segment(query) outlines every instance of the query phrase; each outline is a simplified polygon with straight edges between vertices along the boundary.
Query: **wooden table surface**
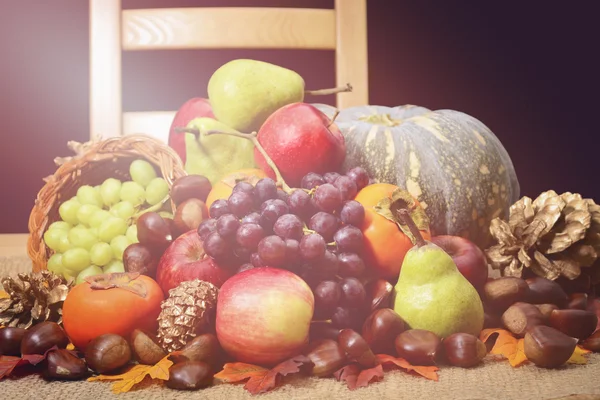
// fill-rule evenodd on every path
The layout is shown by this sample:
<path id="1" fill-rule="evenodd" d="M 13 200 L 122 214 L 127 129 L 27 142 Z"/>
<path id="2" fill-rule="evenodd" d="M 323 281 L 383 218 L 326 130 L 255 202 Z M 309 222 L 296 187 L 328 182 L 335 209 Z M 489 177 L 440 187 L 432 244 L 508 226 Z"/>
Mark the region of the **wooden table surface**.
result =
<path id="1" fill-rule="evenodd" d="M 5 256 L 27 256 L 27 251 L 26 249 L 28 234 L 24 233 L 25 234 L 0 234 L 0 257 Z"/>

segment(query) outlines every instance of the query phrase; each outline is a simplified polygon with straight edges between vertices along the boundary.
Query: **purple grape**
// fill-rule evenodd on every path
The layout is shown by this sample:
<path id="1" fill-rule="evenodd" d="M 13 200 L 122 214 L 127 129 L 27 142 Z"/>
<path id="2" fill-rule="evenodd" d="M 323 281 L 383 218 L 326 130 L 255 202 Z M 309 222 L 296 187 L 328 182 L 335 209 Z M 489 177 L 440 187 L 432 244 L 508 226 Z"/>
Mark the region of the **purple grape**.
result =
<path id="1" fill-rule="evenodd" d="M 355 183 L 350 177 L 346 176 L 340 176 L 334 183 L 333 185 L 340 190 L 343 200 L 351 200 L 356 196 L 357 192 L 357 188 Z"/>
<path id="2" fill-rule="evenodd" d="M 350 252 L 359 253 L 362 251 L 363 243 L 363 236 L 362 231 L 358 228 L 352 225 L 345 225 L 337 231 L 334 235 L 334 240 L 336 243 L 338 252 Z"/>
<path id="3" fill-rule="evenodd" d="M 278 218 L 273 226 L 274 233 L 284 239 L 294 239 L 299 241 L 303 235 L 303 223 L 297 215 L 291 214 L 284 214 Z"/>
<path id="4" fill-rule="evenodd" d="M 272 179 L 267 177 L 261 179 L 256 183 L 254 191 L 259 203 L 263 203 L 267 200 L 277 198 L 277 189 L 276 182 Z"/>
<path id="5" fill-rule="evenodd" d="M 198 234 L 201 240 L 204 241 L 209 234 L 216 231 L 217 220 L 213 218 L 209 218 L 201 222 L 198 227 Z"/>
<path id="6" fill-rule="evenodd" d="M 353 253 L 341 253 L 337 256 L 339 268 L 338 272 L 340 276 L 345 277 L 360 277 L 365 273 L 366 267 L 363 260 L 357 254 Z"/>
<path id="7" fill-rule="evenodd" d="M 236 274 L 238 274 L 247 270 L 255 268 L 253 264 L 251 263 L 246 263 L 244 264 L 243 264 L 237 269 Z"/>
<path id="8" fill-rule="evenodd" d="M 216 232 L 212 232 L 206 239 L 203 244 L 206 254 L 216 260 L 222 260 L 226 258 L 231 252 L 231 248 L 228 242 L 223 238 Z"/>
<path id="9" fill-rule="evenodd" d="M 323 175 L 323 177 L 326 183 L 334 184 L 334 182 L 341 176 L 339 173 L 335 172 L 328 172 Z"/>
<path id="10" fill-rule="evenodd" d="M 251 254 L 252 254 L 252 250 L 246 248 L 241 246 L 236 246 L 234 249 L 233 254 L 237 257 L 238 261 L 242 263 L 249 262 Z"/>
<path id="11" fill-rule="evenodd" d="M 252 212 L 243 217 L 241 223 L 243 224 L 247 223 L 251 223 L 260 224 L 260 214 L 257 212 Z"/>
<path id="12" fill-rule="evenodd" d="M 322 258 L 318 259 L 315 263 L 311 268 L 320 276 L 321 280 L 334 279 L 338 272 L 339 266 L 339 262 L 336 255 L 331 252 L 327 250 Z"/>
<path id="13" fill-rule="evenodd" d="M 369 178 L 367 172 L 361 167 L 355 167 L 346 172 L 346 176 L 350 177 L 354 181 L 356 185 L 357 191 L 359 191 L 369 184 Z"/>
<path id="14" fill-rule="evenodd" d="M 321 211 L 313 215 L 310 219 L 308 223 L 308 228 L 320 234 L 324 238 L 326 242 L 332 242 L 334 234 L 339 228 L 338 218 L 331 214 Z"/>
<path id="15" fill-rule="evenodd" d="M 285 202 L 279 199 L 271 199 L 264 202 L 261 206 L 260 221 L 262 226 L 267 230 L 271 230 L 278 218 L 285 214 L 289 214 L 289 208 Z"/>
<path id="16" fill-rule="evenodd" d="M 364 316 L 359 310 L 346 307 L 337 306 L 331 316 L 332 325 L 339 329 L 354 329 L 360 332 L 360 330 L 364 320 Z"/>
<path id="17" fill-rule="evenodd" d="M 237 231 L 240 225 L 240 222 L 236 216 L 232 214 L 224 214 L 217 219 L 216 230 L 220 236 L 227 240 L 234 239 Z"/>
<path id="18" fill-rule="evenodd" d="M 300 254 L 299 241 L 292 239 L 285 239 L 286 247 L 286 264 L 290 264 L 290 267 L 294 267 L 300 264 L 302 260 Z"/>
<path id="19" fill-rule="evenodd" d="M 320 175 L 316 173 L 312 172 L 310 172 L 304 176 L 301 181 L 301 187 L 309 190 L 314 188 L 325 183 L 325 182 L 324 178 Z"/>
<path id="20" fill-rule="evenodd" d="M 236 235 L 236 240 L 237 244 L 250 250 L 254 251 L 257 247 L 259 242 L 264 238 L 265 234 L 264 229 L 258 224 L 250 223 L 246 223 L 241 225 L 238 229 Z"/>
<path id="21" fill-rule="evenodd" d="M 353 277 L 343 278 L 340 284 L 342 291 L 341 305 L 349 307 L 359 307 L 364 306 L 367 297 L 365 289 L 361 281 Z"/>
<path id="22" fill-rule="evenodd" d="M 345 202 L 340 213 L 340 218 L 343 223 L 349 225 L 353 225 L 357 227 L 361 226 L 365 216 L 365 212 L 364 208 L 362 204 L 355 200 L 350 200 Z"/>
<path id="23" fill-rule="evenodd" d="M 235 184 L 235 185 L 232 190 L 232 193 L 240 192 L 244 192 L 250 194 L 252 197 L 254 194 L 254 186 L 248 182 L 244 181 L 240 181 Z"/>
<path id="24" fill-rule="evenodd" d="M 330 318 L 341 300 L 342 292 L 340 285 L 336 282 L 332 280 L 327 280 L 319 283 L 313 290 L 314 300 L 314 315 L 315 319 L 325 320 Z"/>
<path id="25" fill-rule="evenodd" d="M 245 192 L 235 192 L 230 195 L 228 202 L 229 209 L 233 214 L 239 218 L 241 218 L 248 214 L 252 212 L 254 204 L 254 198 L 249 194 Z"/>
<path id="26" fill-rule="evenodd" d="M 319 259 L 324 256 L 326 249 L 326 243 L 322 236 L 316 233 L 312 233 L 307 235 L 303 236 L 300 242 L 300 250 L 301 256 L 304 260 L 313 262 Z"/>
<path id="27" fill-rule="evenodd" d="M 303 218 L 306 218 L 312 208 L 311 203 L 311 198 L 308 193 L 301 189 L 295 189 L 289 196 L 287 203 L 289 206 L 289 211 Z"/>
<path id="28" fill-rule="evenodd" d="M 257 268 L 264 267 L 266 267 L 267 266 L 256 252 L 251 254 L 250 259 L 253 266 Z"/>
<path id="29" fill-rule="evenodd" d="M 326 212 L 333 213 L 338 210 L 342 207 L 342 194 L 338 188 L 331 184 L 324 184 L 316 188 L 313 196 L 314 204 L 320 211 L 324 211 Z"/>
<path id="30" fill-rule="evenodd" d="M 276 235 L 272 235 L 264 238 L 259 242 L 257 252 L 262 261 L 267 265 L 271 267 L 280 267 L 286 262 L 286 244 L 283 239 Z"/>
<path id="31" fill-rule="evenodd" d="M 210 217 L 216 219 L 225 214 L 232 213 L 229 209 L 228 201 L 224 199 L 217 199 L 212 203 L 210 207 L 209 212 Z"/>
<path id="32" fill-rule="evenodd" d="M 278 189 L 277 192 L 277 198 L 287 203 L 289 195 L 287 193 L 280 189 Z"/>

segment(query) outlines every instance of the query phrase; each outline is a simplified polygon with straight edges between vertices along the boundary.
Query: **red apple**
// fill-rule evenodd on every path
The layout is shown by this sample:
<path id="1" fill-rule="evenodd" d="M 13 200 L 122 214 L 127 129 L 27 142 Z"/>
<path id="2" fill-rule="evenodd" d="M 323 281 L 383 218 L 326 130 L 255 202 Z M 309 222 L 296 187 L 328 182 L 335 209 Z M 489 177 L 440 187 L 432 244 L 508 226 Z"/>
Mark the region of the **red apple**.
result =
<path id="1" fill-rule="evenodd" d="M 195 229 L 187 232 L 178 237 L 164 252 L 159 261 L 156 273 L 156 279 L 161 288 L 166 295 L 170 289 L 174 288 L 184 281 L 198 279 L 209 282 L 219 287 L 233 274 L 229 270 L 221 267 L 211 258 L 204 252 L 203 243 Z"/>
<path id="2" fill-rule="evenodd" d="M 338 171 L 344 161 L 346 149 L 344 138 L 336 124 L 331 121 L 325 114 L 312 105 L 305 103 L 293 103 L 280 108 L 268 117 L 259 130 L 257 139 L 277 166 L 287 184 L 293 187 L 300 187 L 300 183 L 303 176 L 310 172 L 321 173 Z M 256 148 L 255 150 L 255 161 L 271 178 L 275 178 L 274 172 L 267 164 L 264 158 Z"/>
<path id="3" fill-rule="evenodd" d="M 185 166 L 186 158 L 185 133 L 175 132 L 176 127 L 186 127 L 190 121 L 196 118 L 205 117 L 215 118 L 211 106 L 208 99 L 196 97 L 188 100 L 181 106 L 175 115 L 169 131 L 168 145 L 175 150 L 182 160 Z"/>
<path id="4" fill-rule="evenodd" d="M 467 280 L 479 291 L 487 281 L 488 277 L 488 267 L 486 258 L 482 250 L 473 242 L 463 237 L 447 235 L 440 235 L 431 238 L 431 242 L 439 246 L 451 256 L 457 266 L 458 269 Z"/>
<path id="5" fill-rule="evenodd" d="M 314 310 L 314 296 L 309 286 L 297 275 L 287 270 L 268 267 L 260 267 L 243 271 L 235 275 L 225 282 L 220 289 L 217 302 L 216 317 L 216 331 L 219 342 L 224 350 L 237 361 L 264 366 L 273 366 L 284 360 L 299 354 L 308 341 L 310 325 Z"/>

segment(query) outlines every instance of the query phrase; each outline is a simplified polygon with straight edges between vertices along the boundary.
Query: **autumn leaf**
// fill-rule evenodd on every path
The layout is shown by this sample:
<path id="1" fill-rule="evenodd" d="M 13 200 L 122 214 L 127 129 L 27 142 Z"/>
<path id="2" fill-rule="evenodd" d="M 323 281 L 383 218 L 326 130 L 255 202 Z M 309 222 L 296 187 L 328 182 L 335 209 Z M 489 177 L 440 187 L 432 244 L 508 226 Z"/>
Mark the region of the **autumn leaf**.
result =
<path id="1" fill-rule="evenodd" d="M 27 363 L 28 362 L 23 360 L 19 357 L 7 356 L 0 356 L 0 379 L 6 376 L 9 376 L 16 367 Z"/>
<path id="2" fill-rule="evenodd" d="M 591 351 L 584 348 L 578 345 L 575 349 L 572 355 L 568 361 L 567 362 L 567 363 L 574 364 L 587 364 L 587 357 L 584 355 L 590 353 Z"/>
<path id="3" fill-rule="evenodd" d="M 396 358 L 392 356 L 385 354 L 379 354 L 375 355 L 381 364 L 393 364 L 409 372 L 414 372 L 426 378 L 431 380 L 438 381 L 439 377 L 437 371 L 440 369 L 436 366 L 415 366 L 411 365 L 408 361 L 402 358 Z"/>
<path id="4" fill-rule="evenodd" d="M 231 383 L 240 382 L 253 377 L 261 377 L 265 375 L 269 370 L 265 368 L 258 366 L 245 363 L 238 362 L 234 363 L 226 363 L 221 371 L 214 375 L 214 377 L 222 381 L 227 383 Z"/>
<path id="5" fill-rule="evenodd" d="M 0 290 L 0 299 L 5 298 L 10 298 L 10 296 L 7 292 Z"/>
<path id="6" fill-rule="evenodd" d="M 354 390 L 359 388 L 368 386 L 370 383 L 379 381 L 383 379 L 384 375 L 383 366 L 379 364 L 371 368 L 363 368 L 356 363 L 352 363 L 343 367 L 334 373 L 334 377 L 339 381 L 345 381 L 350 390 Z"/>
<path id="7" fill-rule="evenodd" d="M 274 367 L 261 377 L 257 376 L 250 378 L 244 387 L 248 391 L 253 394 L 257 394 L 266 392 L 278 386 L 281 377 L 292 374 L 301 373 L 305 374 L 312 368 L 313 364 L 307 356 L 297 356 L 282 362 Z"/>
<path id="8" fill-rule="evenodd" d="M 117 382 L 113 383 L 112 390 L 115 394 L 128 392 L 136 385 L 143 381 L 148 376 L 153 379 L 168 380 L 169 378 L 169 368 L 174 364 L 169 358 L 170 355 L 167 355 L 157 363 L 154 365 L 147 365 L 137 364 L 132 367 L 122 374 L 116 375 L 99 375 L 88 378 L 87 381 L 93 381 L 116 380 Z"/>
<path id="9" fill-rule="evenodd" d="M 489 354 L 500 355 L 508 359 L 508 360 L 512 367 L 517 367 L 528 361 L 524 351 L 524 340 L 521 338 L 517 338 L 509 331 L 502 329 L 485 329 L 480 333 L 480 338 L 485 344 L 492 336 L 496 334 L 498 335 L 492 348 Z"/>

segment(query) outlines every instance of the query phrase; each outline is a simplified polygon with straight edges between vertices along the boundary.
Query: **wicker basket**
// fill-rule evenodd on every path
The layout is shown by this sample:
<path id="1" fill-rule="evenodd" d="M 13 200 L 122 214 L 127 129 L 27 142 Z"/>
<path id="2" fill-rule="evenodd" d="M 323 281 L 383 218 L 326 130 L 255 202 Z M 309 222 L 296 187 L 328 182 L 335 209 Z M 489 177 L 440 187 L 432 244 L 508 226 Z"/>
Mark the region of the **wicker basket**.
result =
<path id="1" fill-rule="evenodd" d="M 158 174 L 164 178 L 170 187 L 175 179 L 186 174 L 182 161 L 175 151 L 159 140 L 145 135 L 127 135 L 129 136 L 111 138 L 92 144 L 87 151 L 81 155 L 66 162 L 58 168 L 39 192 L 36 198 L 28 223 L 29 233 L 27 248 L 28 254 L 32 261 L 34 272 L 47 269 L 47 262 L 53 251 L 46 247 L 43 236 L 47 227 L 52 223 L 60 219 L 58 209 L 61 203 L 75 195 L 79 186 L 84 184 L 95 185 L 102 183 L 105 179 L 112 177 L 122 180 L 130 180 L 129 165 L 135 159 L 143 158 L 155 166 Z"/>

